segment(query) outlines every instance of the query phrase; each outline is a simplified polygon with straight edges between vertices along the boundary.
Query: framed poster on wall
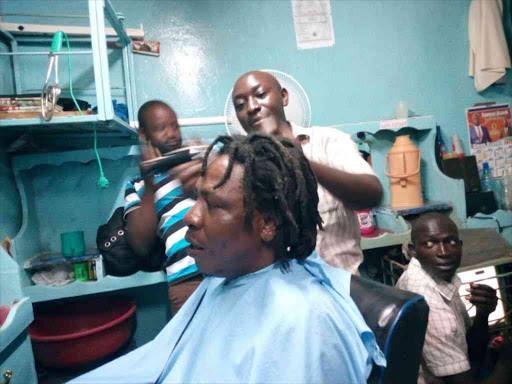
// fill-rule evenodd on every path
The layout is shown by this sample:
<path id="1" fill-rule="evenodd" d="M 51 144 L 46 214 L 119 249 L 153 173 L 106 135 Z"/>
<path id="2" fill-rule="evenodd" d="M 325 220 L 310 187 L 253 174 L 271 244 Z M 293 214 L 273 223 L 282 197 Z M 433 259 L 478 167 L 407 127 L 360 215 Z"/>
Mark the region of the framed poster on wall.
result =
<path id="1" fill-rule="evenodd" d="M 476 157 L 479 169 L 482 170 L 482 162 L 488 162 L 494 177 L 502 177 L 504 170 L 508 167 L 512 167 L 512 122 L 510 108 L 508 104 L 473 107 L 466 109 L 466 114 L 469 145 L 472 154 Z"/>

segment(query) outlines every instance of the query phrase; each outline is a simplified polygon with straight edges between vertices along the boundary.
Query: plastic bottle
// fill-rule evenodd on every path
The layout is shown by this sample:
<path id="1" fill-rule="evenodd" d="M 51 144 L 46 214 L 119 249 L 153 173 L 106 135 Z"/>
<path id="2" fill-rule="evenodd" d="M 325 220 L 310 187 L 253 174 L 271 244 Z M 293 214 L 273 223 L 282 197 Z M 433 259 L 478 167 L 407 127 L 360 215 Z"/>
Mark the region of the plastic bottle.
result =
<path id="1" fill-rule="evenodd" d="M 482 192 L 493 191 L 493 177 L 491 171 L 487 162 L 483 162 L 483 169 L 480 181 L 481 186 L 481 190 Z"/>
<path id="2" fill-rule="evenodd" d="M 360 210 L 356 211 L 360 227 L 360 232 L 363 236 L 364 235 L 370 234 L 374 232 L 376 228 L 375 227 L 372 215 L 372 211 L 369 209 L 362 209 L 364 210 Z"/>
<path id="3" fill-rule="evenodd" d="M 504 175 L 503 176 L 503 199 L 504 201 L 503 208 L 507 210 L 512 211 L 512 169 L 507 169 Z"/>
<path id="4" fill-rule="evenodd" d="M 457 134 L 453 134 L 452 137 L 452 153 L 456 154 L 458 158 L 462 158 L 466 155 L 465 154 L 463 150 L 462 145 L 460 138 Z"/>

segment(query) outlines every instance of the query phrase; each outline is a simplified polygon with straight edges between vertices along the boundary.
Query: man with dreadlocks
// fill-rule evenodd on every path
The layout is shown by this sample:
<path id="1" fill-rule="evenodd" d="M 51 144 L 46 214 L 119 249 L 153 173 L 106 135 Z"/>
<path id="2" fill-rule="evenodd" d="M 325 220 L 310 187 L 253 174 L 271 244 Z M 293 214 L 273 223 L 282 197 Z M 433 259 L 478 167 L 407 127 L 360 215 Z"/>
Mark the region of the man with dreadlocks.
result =
<path id="1" fill-rule="evenodd" d="M 350 274 L 346 271 L 331 267 L 314 254 L 317 228 L 321 222 L 317 207 L 318 199 L 315 176 L 303 153 L 287 140 L 260 134 L 246 136 L 219 137 L 211 145 L 203 163 L 201 176 L 196 185 L 197 200 L 184 219 L 189 228 L 185 238 L 190 242 L 189 254 L 195 259 L 198 269 L 207 276 L 181 310 L 154 340 L 133 352 L 71 382 L 73 383 L 356 383 L 366 383 L 373 364 L 385 365 L 385 358 L 349 294 Z M 219 154 L 208 162 L 210 151 L 221 143 Z"/>
<path id="2" fill-rule="evenodd" d="M 257 132 L 281 136 L 291 140 L 304 151 L 318 180 L 319 209 L 323 222 L 324 231 L 319 231 L 316 248 L 319 255 L 332 266 L 342 268 L 358 275 L 358 267 L 364 259 L 360 246 L 360 229 L 355 210 L 370 208 L 378 204 L 382 196 L 382 186 L 370 167 L 361 156 L 356 145 L 349 135 L 329 127 L 302 128 L 286 120 L 284 108 L 288 103 L 288 91 L 280 86 L 279 82 L 271 74 L 261 71 L 251 71 L 241 76 L 236 82 L 233 89 L 232 98 L 239 122 L 247 133 Z"/>

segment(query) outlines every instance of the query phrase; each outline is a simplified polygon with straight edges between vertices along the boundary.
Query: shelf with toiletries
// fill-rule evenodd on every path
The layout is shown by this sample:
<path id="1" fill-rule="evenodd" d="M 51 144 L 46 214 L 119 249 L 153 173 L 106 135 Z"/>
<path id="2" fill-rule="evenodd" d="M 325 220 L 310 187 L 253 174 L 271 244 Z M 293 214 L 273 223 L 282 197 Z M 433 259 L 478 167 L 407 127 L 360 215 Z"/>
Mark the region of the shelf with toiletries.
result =
<path id="1" fill-rule="evenodd" d="M 466 216 L 464 185 L 462 180 L 454 179 L 447 176 L 438 168 L 435 155 L 436 122 L 433 116 L 419 116 L 396 120 L 375 121 L 352 124 L 345 124 L 338 126 L 342 131 L 350 134 L 359 145 L 364 147 L 370 152 L 372 164 L 374 171 L 384 187 L 384 195 L 380 206 L 373 208 L 378 235 L 362 236 L 362 249 L 369 249 L 401 244 L 410 238 L 409 225 L 406 220 L 408 216 L 428 211 L 437 210 L 450 212 L 451 217 L 462 226 Z M 421 185 L 421 192 L 424 202 L 420 208 L 411 210 L 391 208 L 390 180 L 386 173 L 387 156 L 397 137 L 406 134 L 420 151 L 421 155 L 420 165 Z"/>
<path id="2" fill-rule="evenodd" d="M 380 206 L 373 209 L 377 225 L 374 232 L 361 236 L 361 246 L 363 250 L 383 247 L 402 244 L 410 238 L 410 227 L 406 219 L 408 217 L 426 212 L 432 211 L 453 212 L 453 207 L 452 203 L 432 201 L 425 201 L 422 207 L 402 209 L 396 209 L 389 206 Z"/>
<path id="3" fill-rule="evenodd" d="M 13 89 L 0 89 L 3 99 L 15 98 L 29 94 L 33 96 L 29 102 L 40 105 L 42 101 L 42 89 L 55 85 L 59 87 L 60 100 L 66 101 L 69 106 L 58 109 L 44 118 L 41 112 L 22 113 L 17 111 L 2 112 L 0 107 L 0 120 L 1 136 L 13 140 L 25 134 L 44 148 L 59 149 L 92 148 L 95 135 L 102 146 L 126 145 L 136 142 L 136 103 L 135 84 L 131 40 L 123 25 L 123 16 L 115 11 L 108 0 L 87 0 L 89 15 L 90 38 L 70 36 L 71 46 L 62 37 L 68 38 L 66 34 L 61 35 L 59 48 L 55 49 L 55 42 L 60 31 L 54 35 L 53 40 L 46 35 L 27 31 L 9 31 L 0 27 L 0 35 L 7 44 L 9 52 L 0 52 L 10 58 L 10 72 L 12 76 Z M 22 61 L 24 70 L 28 67 L 32 73 L 48 73 L 46 83 L 41 82 L 40 76 L 22 77 L 20 72 Z M 105 22 L 109 22 L 115 31 L 115 37 L 106 37 Z M 57 68 L 58 59 L 61 60 L 59 76 L 64 85 L 58 85 Z M 47 52 L 34 48 L 34 42 L 38 47 L 48 45 Z M 76 107 L 77 102 L 80 107 L 85 103 L 87 106 L 81 114 Z M 109 44 L 115 51 L 107 51 L 107 38 Z M 76 141 L 80 143 L 69 146 L 69 141 Z M 27 108 L 24 104 L 12 108 Z M 90 49 L 84 48 L 84 44 L 90 44 Z M 90 106 L 96 106 L 92 111 L 86 108 Z M 75 95 L 79 100 L 74 103 Z M 72 65 L 67 62 L 70 58 Z"/>
<path id="4" fill-rule="evenodd" d="M 126 183 L 139 172 L 139 146 L 125 146 L 127 147 L 99 148 L 98 154 L 102 161 L 104 173 L 110 182 L 108 188 L 97 187 L 98 173 L 95 150 L 81 150 L 50 153 L 14 156 L 12 160 L 13 171 L 20 195 L 23 215 L 21 229 L 13 239 L 11 248 L 13 257 L 20 269 L 22 291 L 35 302 L 46 301 L 105 292 L 167 282 L 164 272 L 139 272 L 127 277 L 106 276 L 95 281 L 76 281 L 60 286 L 35 285 L 32 279 L 33 271 L 23 269 L 27 261 L 42 253 L 61 253 L 60 233 L 72 231 L 84 231 L 85 249 L 96 248 L 96 235 L 99 226 L 107 222 L 116 208 L 124 204 L 124 191 Z"/>

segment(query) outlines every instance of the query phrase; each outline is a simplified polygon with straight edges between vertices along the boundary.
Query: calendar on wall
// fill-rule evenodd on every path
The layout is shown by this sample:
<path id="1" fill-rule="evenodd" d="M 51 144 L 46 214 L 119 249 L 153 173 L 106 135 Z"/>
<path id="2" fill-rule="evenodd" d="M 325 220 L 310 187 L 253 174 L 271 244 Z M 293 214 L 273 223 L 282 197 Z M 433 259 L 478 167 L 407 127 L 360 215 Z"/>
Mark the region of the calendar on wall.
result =
<path id="1" fill-rule="evenodd" d="M 472 155 L 475 155 L 479 169 L 481 170 L 483 162 L 487 162 L 492 171 L 494 177 L 502 177 L 505 169 L 512 167 L 512 122 L 510 108 L 509 104 L 502 104 L 500 105 L 483 106 L 467 108 L 466 113 L 469 144 Z"/>

